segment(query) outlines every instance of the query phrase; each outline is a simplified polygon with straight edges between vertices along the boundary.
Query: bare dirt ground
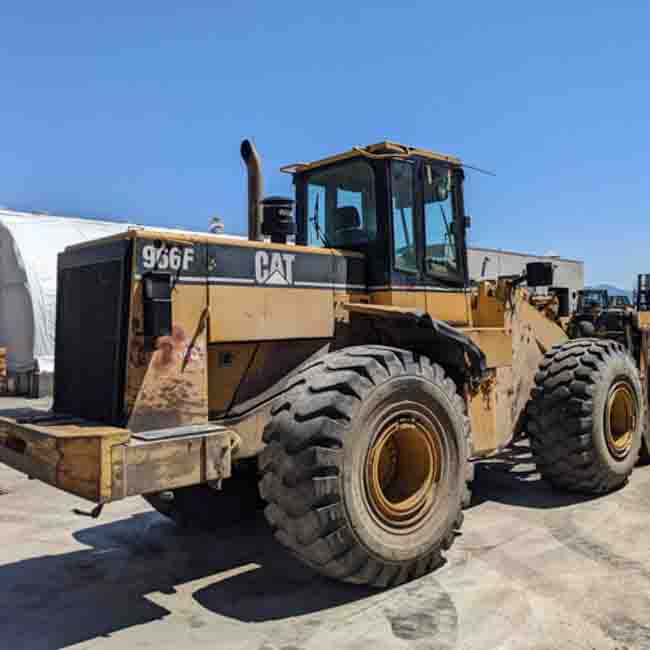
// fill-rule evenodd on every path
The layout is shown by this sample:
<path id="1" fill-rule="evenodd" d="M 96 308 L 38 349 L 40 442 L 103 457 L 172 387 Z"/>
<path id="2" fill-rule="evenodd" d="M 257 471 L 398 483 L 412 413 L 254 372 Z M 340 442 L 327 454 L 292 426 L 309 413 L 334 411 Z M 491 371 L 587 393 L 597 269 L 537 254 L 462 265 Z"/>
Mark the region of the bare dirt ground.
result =
<path id="1" fill-rule="evenodd" d="M 260 512 L 248 525 L 211 534 L 180 530 L 136 498 L 108 506 L 99 521 L 74 515 L 73 508 L 89 508 L 88 504 L 0 466 L 0 649 L 107 648 L 299 650 L 334 649 L 358 650 L 511 649 L 613 649 L 650 648 L 650 552 L 649 545 L 650 467 L 638 467 L 626 488 L 603 498 L 587 499 L 555 493 L 535 474 L 524 443 L 508 454 L 478 467 L 473 504 L 466 512 L 465 525 L 441 570 L 413 583 L 385 592 L 344 585 L 317 577 L 285 554 L 273 540 Z M 14 406 L 2 398 L 0 408 Z"/>

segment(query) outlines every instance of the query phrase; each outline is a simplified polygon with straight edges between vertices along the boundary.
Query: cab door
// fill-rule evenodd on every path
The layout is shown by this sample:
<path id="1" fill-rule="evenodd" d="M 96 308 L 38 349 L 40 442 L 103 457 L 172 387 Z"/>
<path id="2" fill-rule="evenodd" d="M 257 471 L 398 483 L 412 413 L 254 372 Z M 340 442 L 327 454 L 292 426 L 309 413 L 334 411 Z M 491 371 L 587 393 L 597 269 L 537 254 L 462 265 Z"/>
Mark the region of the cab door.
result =
<path id="1" fill-rule="evenodd" d="M 425 288 L 422 283 L 421 260 L 421 232 L 419 220 L 417 177 L 417 164 L 413 161 L 392 160 L 390 166 L 390 211 L 389 216 L 391 224 L 391 278 L 390 289 L 387 293 L 387 304 L 403 307 L 409 307 L 425 311 L 427 310 Z"/>
<path id="2" fill-rule="evenodd" d="M 421 232 L 421 268 L 423 284 L 426 288 L 427 311 L 434 317 L 461 326 L 471 325 L 471 306 L 470 297 L 466 290 L 466 271 L 465 236 L 463 223 L 462 180 L 462 170 L 454 170 L 446 164 L 433 161 L 420 161 L 418 168 L 419 209 Z"/>

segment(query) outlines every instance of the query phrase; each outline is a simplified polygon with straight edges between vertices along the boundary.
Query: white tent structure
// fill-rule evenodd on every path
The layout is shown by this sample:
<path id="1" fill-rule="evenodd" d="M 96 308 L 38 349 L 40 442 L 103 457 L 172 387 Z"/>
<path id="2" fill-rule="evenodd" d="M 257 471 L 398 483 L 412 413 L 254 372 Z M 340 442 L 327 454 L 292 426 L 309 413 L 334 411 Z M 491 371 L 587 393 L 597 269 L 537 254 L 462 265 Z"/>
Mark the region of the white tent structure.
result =
<path id="1" fill-rule="evenodd" d="M 61 217 L 36 213 L 29 213 L 0 209 L 0 347 L 7 348 L 7 364 L 9 376 L 15 378 L 20 385 L 31 387 L 33 376 L 53 374 L 57 271 L 57 255 L 67 246 L 85 241 L 115 234 L 127 229 L 130 224 L 78 218 Z M 34 393 L 34 388 L 27 388 L 25 392 Z M 41 379 L 41 392 L 46 388 Z"/>

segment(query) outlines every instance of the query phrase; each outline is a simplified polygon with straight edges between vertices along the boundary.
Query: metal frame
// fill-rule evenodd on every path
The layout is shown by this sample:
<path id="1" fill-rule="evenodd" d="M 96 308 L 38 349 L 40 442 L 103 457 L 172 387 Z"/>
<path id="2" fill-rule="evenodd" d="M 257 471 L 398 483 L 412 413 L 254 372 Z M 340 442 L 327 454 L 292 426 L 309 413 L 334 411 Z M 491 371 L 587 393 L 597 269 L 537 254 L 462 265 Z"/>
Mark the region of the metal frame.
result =
<path id="1" fill-rule="evenodd" d="M 158 492 L 200 483 L 207 483 L 216 488 L 220 487 L 221 481 L 231 476 L 232 452 L 237 443 L 237 435 L 224 427 L 212 427 L 213 431 L 207 433 L 184 435 L 144 441 L 132 439 L 128 444 L 114 447 L 111 456 L 112 495 L 110 500 L 119 500 L 127 497 Z M 191 467 L 198 468 L 198 480 L 188 483 L 182 472 L 178 470 L 183 467 Z M 165 457 L 167 461 L 161 462 L 161 456 Z"/>
<path id="2" fill-rule="evenodd" d="M 0 461 L 17 470 L 67 492 L 99 504 L 134 496 L 203 483 L 219 488 L 222 480 L 231 476 L 232 457 L 242 442 L 234 429 L 213 423 L 135 434 L 126 429 L 108 426 L 30 409 L 16 411 L 3 411 L 0 415 Z"/>

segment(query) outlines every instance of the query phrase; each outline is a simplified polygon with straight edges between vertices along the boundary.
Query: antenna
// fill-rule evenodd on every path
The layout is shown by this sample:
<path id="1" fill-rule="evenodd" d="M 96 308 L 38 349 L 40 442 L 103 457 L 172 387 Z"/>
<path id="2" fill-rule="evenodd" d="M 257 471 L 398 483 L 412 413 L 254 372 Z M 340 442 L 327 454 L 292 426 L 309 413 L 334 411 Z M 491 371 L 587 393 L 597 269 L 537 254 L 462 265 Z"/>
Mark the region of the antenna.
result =
<path id="1" fill-rule="evenodd" d="M 470 169 L 477 172 L 494 177 L 498 176 L 497 175 L 496 173 L 476 166 L 465 163 L 461 163 L 460 167 Z"/>

